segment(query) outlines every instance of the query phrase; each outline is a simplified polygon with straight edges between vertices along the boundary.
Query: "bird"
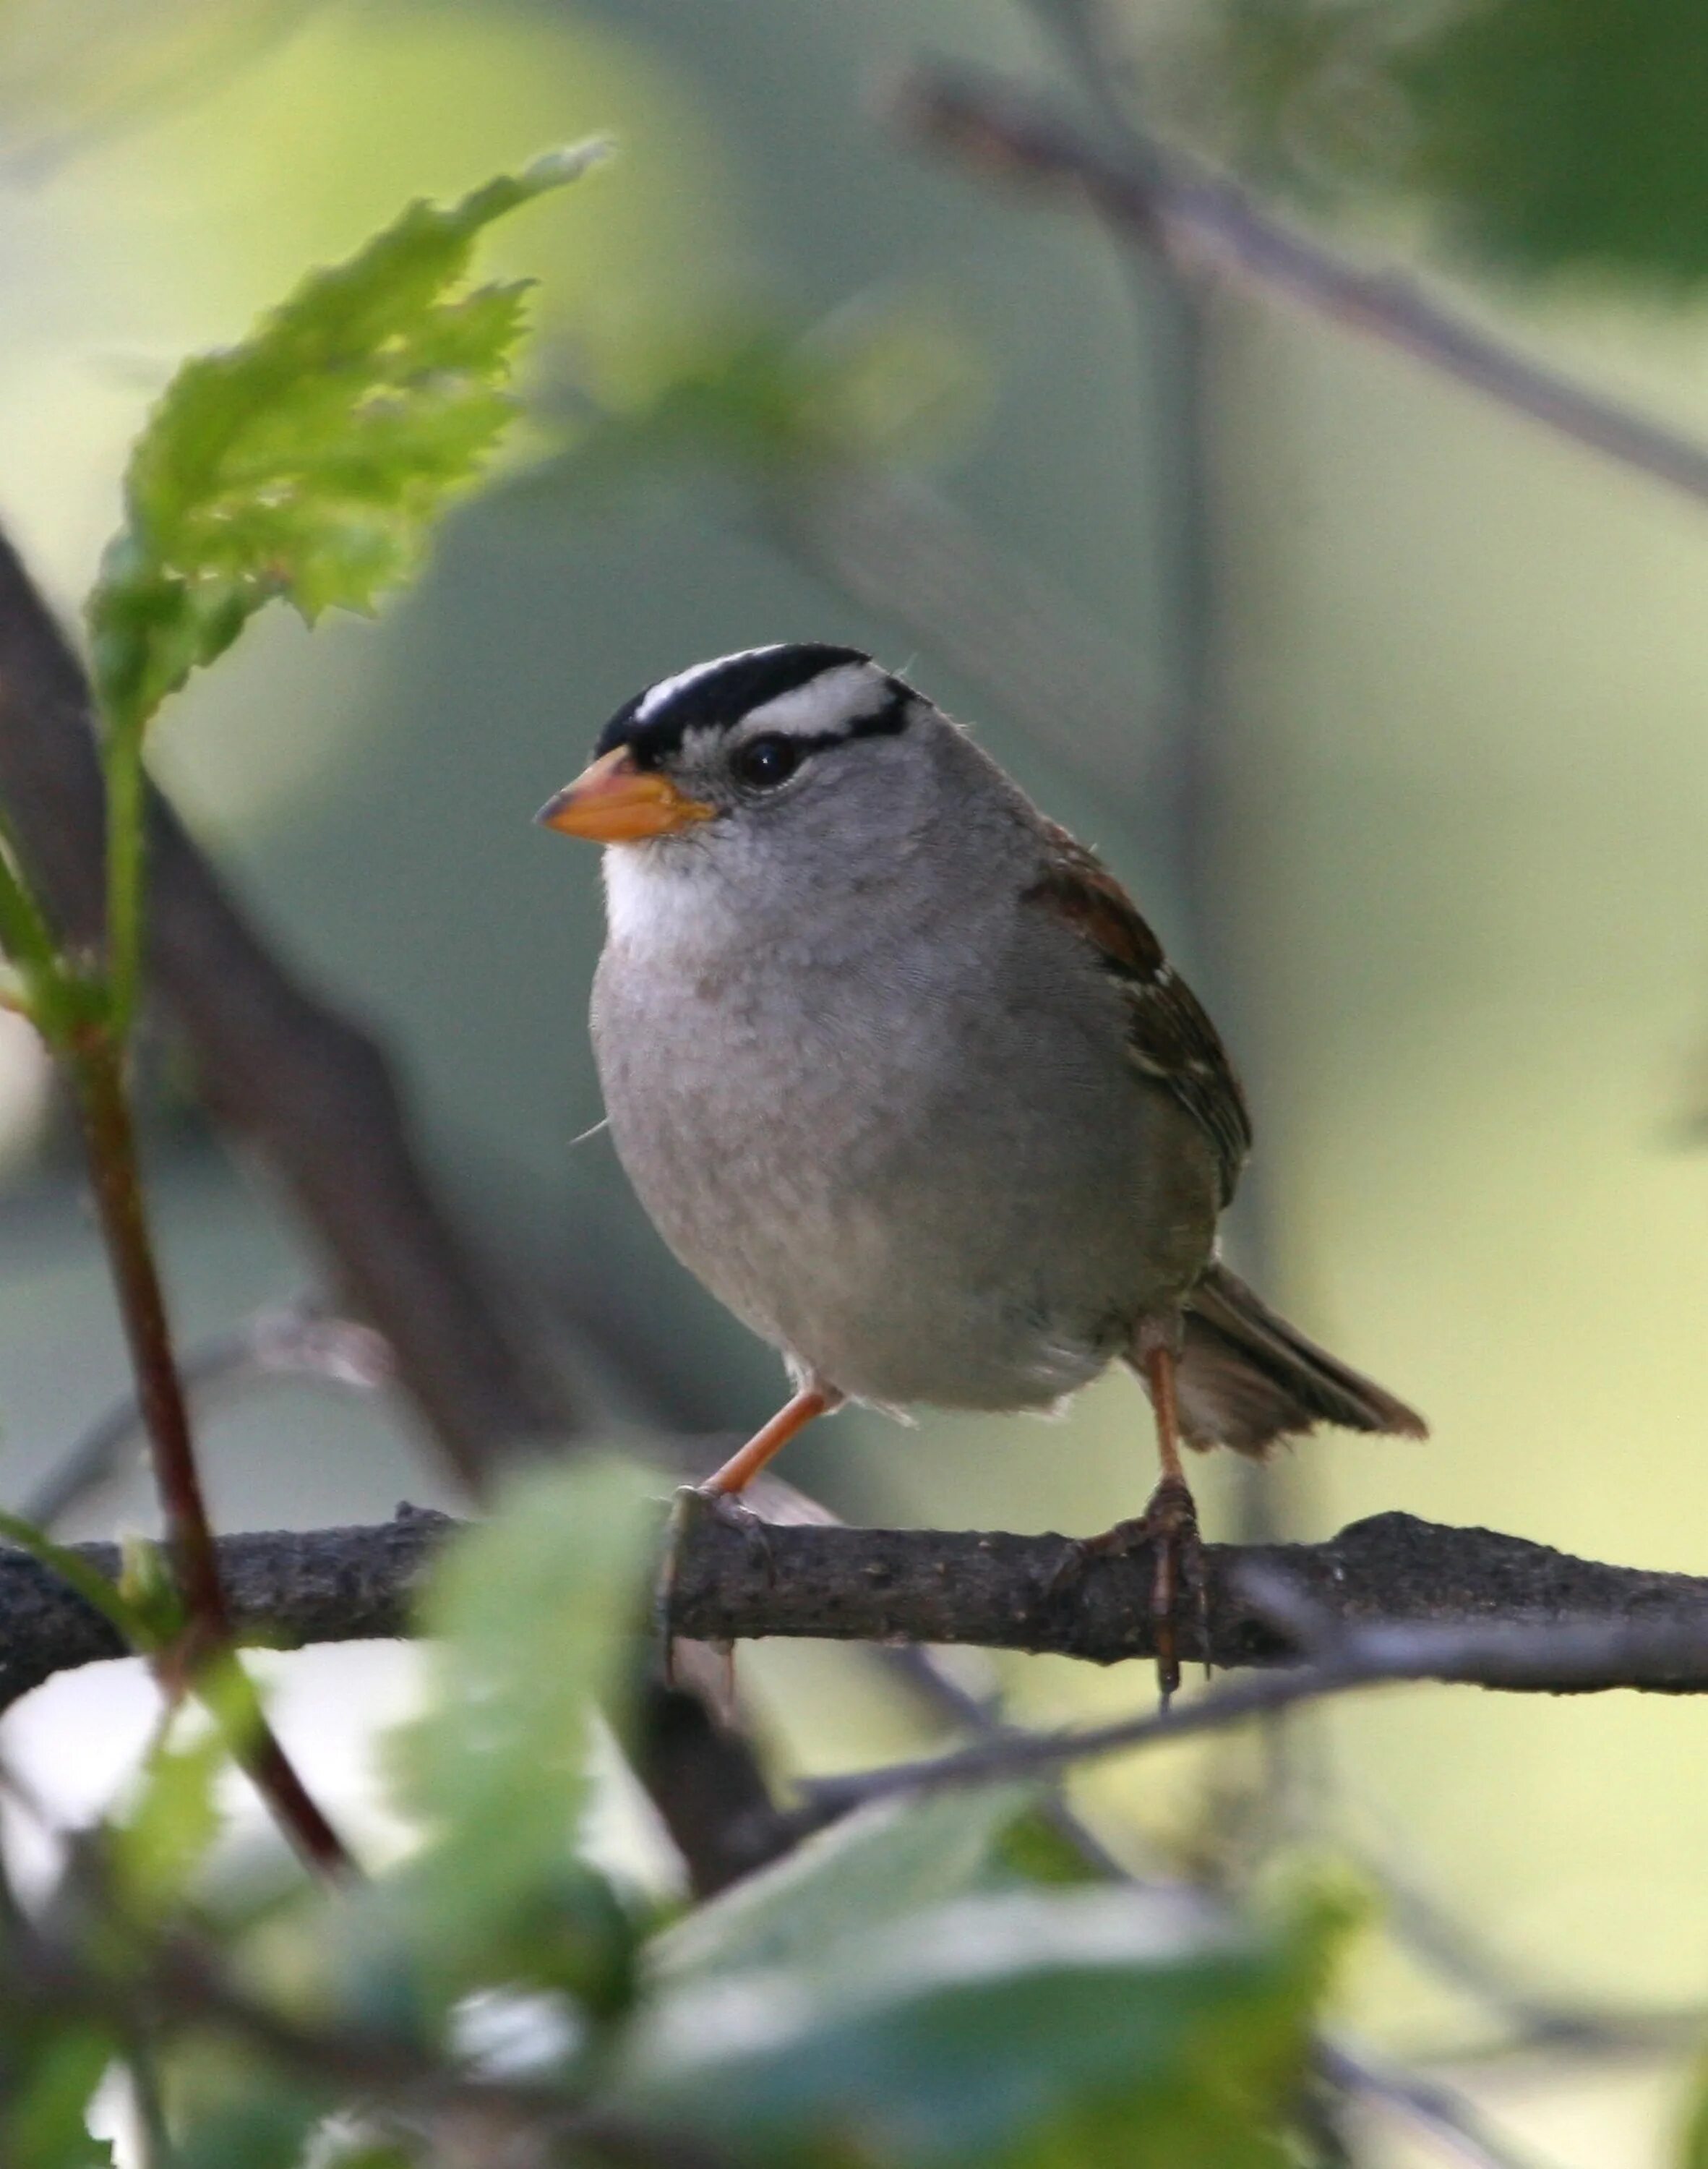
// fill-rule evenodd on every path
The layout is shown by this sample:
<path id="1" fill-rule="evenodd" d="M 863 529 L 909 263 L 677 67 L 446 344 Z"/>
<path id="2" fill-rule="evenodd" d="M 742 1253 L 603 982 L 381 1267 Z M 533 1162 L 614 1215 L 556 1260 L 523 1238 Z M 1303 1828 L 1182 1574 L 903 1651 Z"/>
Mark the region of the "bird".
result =
<path id="1" fill-rule="evenodd" d="M 791 1396 L 700 1489 L 730 1503 L 805 1426 L 849 1401 L 902 1415 L 917 1406 L 1002 1412 L 1052 1410 L 1117 1362 L 1133 1371 L 1151 1399 L 1161 1473 L 1143 1516 L 1081 1544 L 1081 1553 L 1152 1546 L 1154 1644 L 1165 1701 L 1178 1684 L 1181 1598 L 1202 1583 L 1198 1517 L 1180 1449 L 1226 1447 L 1253 1458 L 1324 1421 L 1365 1432 L 1426 1436 L 1422 1417 L 1278 1316 L 1220 1257 L 1216 1234 L 1253 1144 L 1246 1096 L 1213 1024 L 1125 889 L 1097 855 L 1040 811 L 966 728 L 913 685 L 853 647 L 791 641 L 705 660 L 657 680 L 618 709 L 598 735 L 590 765 L 537 814 L 551 829 L 602 844 L 607 937 L 594 978 L 589 1024 L 611 1139 L 640 1202 L 680 1262 L 785 1361 Z"/>

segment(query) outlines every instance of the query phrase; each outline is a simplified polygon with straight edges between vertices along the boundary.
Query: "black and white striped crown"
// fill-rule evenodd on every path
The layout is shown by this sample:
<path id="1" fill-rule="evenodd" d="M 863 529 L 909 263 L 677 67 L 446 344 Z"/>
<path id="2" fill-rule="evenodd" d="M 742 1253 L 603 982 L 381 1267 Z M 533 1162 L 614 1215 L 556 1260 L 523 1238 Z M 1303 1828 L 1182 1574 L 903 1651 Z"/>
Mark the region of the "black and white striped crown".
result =
<path id="1" fill-rule="evenodd" d="M 706 661 L 655 683 L 617 711 L 599 735 L 596 756 L 626 747 L 639 767 L 655 767 L 679 750 L 690 731 L 728 729 L 776 705 L 774 727 L 825 743 L 848 737 L 900 732 L 916 695 L 859 649 L 803 642 L 763 647 Z M 822 681 L 825 681 L 823 700 L 795 699 Z"/>

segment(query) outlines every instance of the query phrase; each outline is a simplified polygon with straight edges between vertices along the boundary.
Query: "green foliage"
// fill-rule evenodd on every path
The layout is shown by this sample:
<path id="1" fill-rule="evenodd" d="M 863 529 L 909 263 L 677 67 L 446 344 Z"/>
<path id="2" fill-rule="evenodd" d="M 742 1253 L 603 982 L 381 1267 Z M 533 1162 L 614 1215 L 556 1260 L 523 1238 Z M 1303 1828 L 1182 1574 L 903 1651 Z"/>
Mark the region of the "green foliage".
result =
<path id="1" fill-rule="evenodd" d="M 1308 1917 L 1275 1936 L 1237 1935 L 1177 1897 L 1125 1888 L 1073 1891 L 1019 1891 L 968 1896 L 874 1928 L 847 1912 L 811 1953 L 788 1963 L 669 1985 L 639 2016 L 619 2057 L 615 2097 L 643 2115 L 784 2166 L 830 2160 L 959 2169 L 988 2164 L 1147 2169 L 1282 2169 L 1280 2124 L 1303 2076 L 1307 2028 L 1326 1943 L 1338 1918 Z"/>
<path id="2" fill-rule="evenodd" d="M 327 2103 L 322 2093 L 302 2084 L 274 2078 L 247 2065 L 232 2072 L 234 2097 L 199 2113 L 176 2142 L 174 2169 L 301 2169 L 307 2148 L 327 2113 Z"/>
<path id="3" fill-rule="evenodd" d="M 29 1521 L 0 1509 L 0 1539 L 23 1549 L 68 1585 L 91 1608 L 104 1617 L 134 1646 L 146 1649 L 158 1646 L 152 1613 L 121 1586 L 116 1587 L 72 1548 L 55 1543 Z"/>
<path id="4" fill-rule="evenodd" d="M 178 372 L 133 450 L 125 481 L 125 525 L 109 548 L 88 609 L 103 710 L 115 728 L 138 728 L 194 669 L 221 655 L 253 612 L 277 596 L 290 600 L 311 623 L 328 606 L 370 611 L 380 590 L 408 576 L 450 493 L 476 473 L 514 412 L 504 386 L 522 328 L 527 282 L 504 282 L 457 296 L 479 234 L 497 218 L 581 173 L 597 153 L 588 147 L 546 156 L 518 174 L 501 176 L 447 207 L 418 201 L 343 264 L 313 272 L 239 344 L 189 360 Z"/>
<path id="5" fill-rule="evenodd" d="M 579 1911 L 586 1927 L 610 1919 L 572 1844 L 586 1802 L 594 1717 L 626 1676 L 646 1615 L 649 1567 L 658 1540 L 660 1479 L 629 1461 L 589 1461 L 530 1474 L 514 1485 L 501 1513 L 453 1549 L 436 1575 L 423 1609 L 423 1625 L 434 1637 L 434 1707 L 396 1738 L 392 1755 L 398 1805 L 425 1828 L 427 1842 L 407 1868 L 406 1925 L 434 1968 L 457 1986 L 471 1985 L 524 1955 L 549 1966 L 549 1943 Z"/>
<path id="6" fill-rule="evenodd" d="M 952 1790 L 921 1801 L 877 1803 L 806 1841 L 784 1860 L 699 1910 L 654 1943 L 651 1956 L 656 1967 L 671 1980 L 809 1961 L 853 1921 L 866 1929 L 907 1919 L 921 1909 L 963 1894 L 987 1876 L 1005 1833 L 1023 1815 L 1036 1788 L 1031 1786 L 993 1785 L 971 1790 Z"/>
<path id="7" fill-rule="evenodd" d="M 51 2017 L 29 2024 L 8 2013 L 6 2040 L 0 2060 L 0 2159 L 11 2169 L 112 2169 L 112 2149 L 90 2137 L 86 2121 L 88 2106 L 112 2058 L 114 2045 L 107 2030 L 91 2024 L 56 2023 Z"/>
<path id="8" fill-rule="evenodd" d="M 166 1917 L 183 1900 L 196 1872 L 219 1836 L 222 1820 L 215 1796 L 219 1782 L 231 1759 L 227 1738 L 219 1728 L 210 1726 L 184 1745 L 173 1745 L 169 1735 L 156 1743 L 144 1769 L 141 1786 L 130 1813 L 112 1827 L 109 1854 L 114 1898 L 128 1919 L 144 1922 Z"/>
<path id="9" fill-rule="evenodd" d="M 732 466 L 751 481 L 785 482 L 823 470 L 888 460 L 939 446 L 983 399 L 983 385 L 968 349 L 939 317 L 918 307 L 897 306 L 853 323 L 839 322 L 804 337 L 774 322 L 747 321 L 726 333 L 710 328 L 649 352 L 637 381 L 586 395 L 575 414 L 572 447 L 546 471 L 551 480 L 573 483 L 578 497 L 631 480 L 636 471 L 667 471 L 698 463 Z"/>
<path id="10" fill-rule="evenodd" d="M 991 1785 L 874 1805 L 661 1932 L 583 1856 L 592 1749 L 621 1735 L 623 1693 L 641 1647 L 660 1523 L 659 1480 L 627 1463 L 588 1459 L 526 1476 L 441 1560 L 423 1609 L 432 1641 L 427 1704 L 393 1744 L 396 1803 L 420 1829 L 418 1849 L 362 1888 L 300 1890 L 285 1915 L 222 1911 L 217 1887 L 189 1896 L 217 1827 L 214 1792 L 242 1703 L 206 1733 L 158 1745 L 132 1804 L 90 1855 L 105 1865 L 112 1916 L 93 1918 L 82 1954 L 106 1993 L 148 1997 L 147 1970 L 172 1937 L 190 1937 L 268 2019 L 259 2028 L 168 2023 L 159 2044 L 178 2169 L 301 2169 L 307 2161 L 400 2169 L 384 2118 L 391 2072 L 407 2100 L 455 2054 L 463 2073 L 523 2071 L 531 2095 L 630 2132 L 668 2131 L 736 2161 L 802 2169 L 1285 2169 L 1287 2118 L 1305 2076 L 1307 2037 L 1349 1906 L 1310 1892 L 1243 1926 L 1189 1895 L 1065 1882 L 1031 1784 Z M 113 2044 L 105 2029 L 59 2022 L 8 2044 L 24 2063 L 32 2151 L 7 2150 L 25 2169 L 95 2169 L 81 2118 Z M 359 2102 L 370 2128 L 333 2145 L 326 2124 Z M 482 2007 L 516 2051 L 494 2052 L 467 2021 Z"/>
<path id="11" fill-rule="evenodd" d="M 499 176 L 448 207 L 418 201 L 343 264 L 315 271 L 237 345 L 191 360 L 178 370 L 133 450 L 124 483 L 125 524 L 109 546 L 88 605 L 96 691 L 108 729 L 109 970 L 114 1015 L 122 1031 L 132 1013 L 141 946 L 142 733 L 166 696 L 231 646 L 251 616 L 276 598 L 290 600 L 310 623 L 330 606 L 369 612 L 380 592 L 415 570 L 433 523 L 481 468 L 515 412 L 506 386 L 524 323 L 527 282 L 501 282 L 460 294 L 477 237 L 492 221 L 585 171 L 599 146 L 544 156 L 519 173 Z"/>
<path id="12" fill-rule="evenodd" d="M 1317 195 L 1375 189 L 1406 195 L 1437 213 L 1452 242 L 1469 253 L 1519 274 L 1585 273 L 1680 290 L 1700 285 L 1708 269 L 1708 15 L 1695 0 L 1647 0 L 1639 8 L 1608 7 L 1603 0 L 1455 0 L 1423 10 L 1377 0 L 1225 0 L 1212 71 L 1239 157 L 1261 174 Z"/>

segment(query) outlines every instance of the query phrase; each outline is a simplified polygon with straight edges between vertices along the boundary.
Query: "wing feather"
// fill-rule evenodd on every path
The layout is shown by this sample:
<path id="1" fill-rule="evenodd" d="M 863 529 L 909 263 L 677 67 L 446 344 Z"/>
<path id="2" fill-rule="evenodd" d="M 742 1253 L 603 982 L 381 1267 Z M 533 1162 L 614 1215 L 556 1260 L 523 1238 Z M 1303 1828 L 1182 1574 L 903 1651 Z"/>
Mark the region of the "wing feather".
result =
<path id="1" fill-rule="evenodd" d="M 1221 1204 L 1230 1201 L 1253 1142 L 1248 1111 L 1242 1088 L 1216 1031 L 1190 989 L 1168 962 L 1160 942 L 1118 881 L 1093 854 L 1053 823 L 1045 823 L 1048 855 L 1046 870 L 1027 898 L 1067 923 L 1096 952 L 1100 963 L 1120 983 L 1129 1005 L 1128 1052 L 1137 1069 L 1163 1084 L 1201 1125 L 1216 1149 L 1220 1169 Z"/>

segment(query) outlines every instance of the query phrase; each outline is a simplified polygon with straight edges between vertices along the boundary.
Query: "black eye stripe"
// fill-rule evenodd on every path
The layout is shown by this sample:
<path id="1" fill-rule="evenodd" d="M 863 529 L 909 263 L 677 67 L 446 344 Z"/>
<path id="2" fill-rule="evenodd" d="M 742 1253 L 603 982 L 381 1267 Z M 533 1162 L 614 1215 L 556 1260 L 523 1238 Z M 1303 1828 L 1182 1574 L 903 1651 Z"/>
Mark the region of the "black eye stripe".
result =
<path id="1" fill-rule="evenodd" d="M 913 695 L 907 688 L 892 680 L 891 689 L 882 706 L 870 715 L 855 718 L 841 728 L 808 734 L 761 732 L 760 738 L 784 737 L 802 758 L 866 737 L 897 735 L 906 728 Z"/>

